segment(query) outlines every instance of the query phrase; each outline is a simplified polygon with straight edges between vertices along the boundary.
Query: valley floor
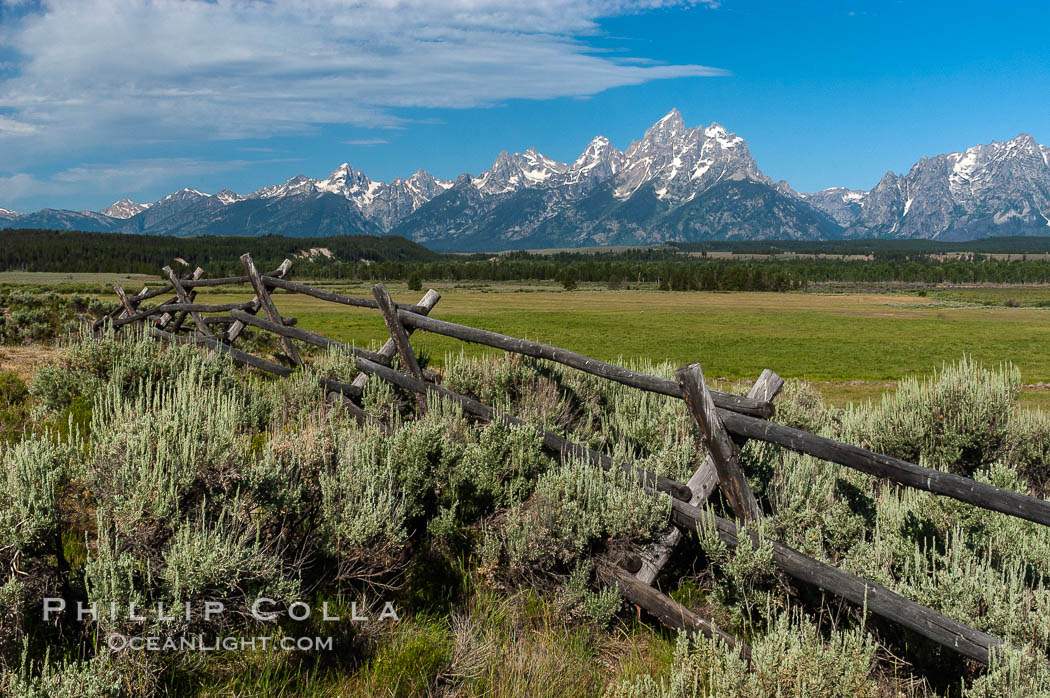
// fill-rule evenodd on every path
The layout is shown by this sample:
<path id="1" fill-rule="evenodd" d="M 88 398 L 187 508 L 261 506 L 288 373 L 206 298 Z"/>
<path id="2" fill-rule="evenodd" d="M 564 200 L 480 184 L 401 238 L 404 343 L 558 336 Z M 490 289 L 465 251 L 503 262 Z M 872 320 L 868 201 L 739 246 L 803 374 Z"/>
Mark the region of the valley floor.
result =
<path id="1" fill-rule="evenodd" d="M 904 378 L 927 374 L 966 355 L 990 366 L 1011 361 L 1026 380 L 1020 401 L 1027 406 L 1050 407 L 1050 354 L 1044 351 L 1050 331 L 1050 287 L 1031 285 L 929 288 L 868 284 L 862 287 L 837 284 L 809 293 L 663 292 L 648 287 L 612 292 L 597 284 L 567 292 L 553 282 L 464 283 L 431 281 L 423 283 L 443 294 L 433 316 L 446 320 L 549 343 L 607 361 L 647 359 L 682 364 L 700 360 L 708 376 L 721 381 L 747 381 L 769 367 L 785 377 L 809 379 L 828 402 L 838 405 L 879 398 Z M 359 346 L 375 346 L 388 336 L 376 313 L 337 306 L 308 297 L 278 292 L 274 297 L 283 314 L 298 317 L 300 326 Z M 129 291 L 160 280 L 140 276 L 7 272 L 0 274 L 0 285 L 56 287 L 60 290 L 89 290 L 107 304 L 114 301 L 107 284 L 122 282 Z M 449 351 L 478 357 L 495 351 L 435 335 L 419 334 L 413 342 L 436 366 L 445 364 Z M 0 369 L 22 373 L 33 366 L 35 350 L 0 347 Z M 310 283 L 350 295 L 370 297 L 369 284 L 323 281 Z M 403 282 L 387 284 L 397 302 L 415 302 L 422 293 L 408 290 Z M 232 302 L 238 295 L 206 290 L 198 296 L 201 302 Z"/>
<path id="2" fill-rule="evenodd" d="M 1050 310 L 1033 305 L 1050 297 L 1050 289 L 1039 287 L 934 290 L 923 296 L 898 290 L 890 293 L 747 293 L 662 292 L 654 290 L 609 291 L 596 287 L 567 292 L 552 285 L 487 284 L 464 285 L 429 283 L 443 295 L 433 314 L 440 319 L 545 342 L 606 361 L 647 359 L 681 365 L 699 360 L 707 375 L 729 381 L 752 379 L 767 367 L 785 377 L 810 379 L 832 404 L 879 397 L 903 378 L 927 374 L 966 354 L 991 367 L 1007 360 L 1020 369 L 1026 383 L 1022 398 L 1025 404 L 1050 406 L 1050 355 L 1042 349 L 1050 335 Z M 282 313 L 299 318 L 300 326 L 367 347 L 386 340 L 386 330 L 377 316 L 368 310 L 348 311 L 308 297 L 280 293 L 275 300 Z M 440 366 L 449 352 L 483 355 L 493 350 L 423 333 L 412 342 Z M 396 301 L 412 303 L 422 294 L 396 284 L 388 284 Z M 367 284 L 329 286 L 347 294 L 370 296 Z M 1003 306 L 1013 300 L 1022 307 Z"/>

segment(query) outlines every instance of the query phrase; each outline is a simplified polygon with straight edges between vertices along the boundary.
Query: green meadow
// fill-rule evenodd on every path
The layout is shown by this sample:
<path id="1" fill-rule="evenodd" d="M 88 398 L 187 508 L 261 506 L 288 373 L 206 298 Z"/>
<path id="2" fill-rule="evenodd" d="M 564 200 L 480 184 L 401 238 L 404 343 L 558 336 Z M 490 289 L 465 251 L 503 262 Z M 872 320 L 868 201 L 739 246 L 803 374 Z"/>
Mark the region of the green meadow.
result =
<path id="1" fill-rule="evenodd" d="M 876 399 L 906 377 L 927 374 L 966 355 L 989 367 L 1008 361 L 1019 368 L 1026 386 L 1021 399 L 1030 406 L 1050 407 L 1050 377 L 1050 353 L 1045 350 L 1050 334 L 1050 286 L 1027 285 L 916 289 L 857 289 L 822 293 L 668 292 L 645 286 L 613 292 L 598 284 L 581 284 L 580 290 L 566 291 L 554 282 L 477 283 L 423 282 L 443 294 L 433 316 L 446 320 L 552 344 L 615 363 L 645 360 L 683 364 L 699 360 L 709 378 L 745 382 L 769 367 L 785 377 L 808 379 L 833 404 Z M 375 346 L 387 338 L 386 329 L 376 311 L 332 304 L 305 296 L 278 291 L 273 296 L 283 315 L 298 317 L 299 326 L 359 346 Z M 121 282 L 130 293 L 160 280 L 139 275 L 2 272 L 0 285 L 94 293 L 106 303 L 116 302 L 108 287 Z M 420 332 L 412 341 L 436 367 L 445 364 L 447 354 L 485 355 L 497 350 Z M 310 283 L 348 295 L 371 297 L 369 284 L 325 280 Z M 251 295 L 245 288 L 208 289 L 198 295 L 199 302 L 228 302 Z M 398 282 L 387 284 L 396 301 L 413 304 L 422 294 Z"/>
<path id="2" fill-rule="evenodd" d="M 499 286 L 462 288 L 430 284 L 443 294 L 433 317 L 552 344 L 607 361 L 653 360 L 684 364 L 699 360 L 710 378 L 746 381 L 768 367 L 785 377 L 813 380 L 829 400 L 838 403 L 877 397 L 905 377 L 927 374 L 966 355 L 992 367 L 1008 360 L 1020 369 L 1026 385 L 1025 402 L 1044 404 L 1044 392 L 1035 384 L 1050 382 L 1050 309 L 1035 307 L 993 307 L 930 295 L 781 293 L 728 293 L 583 290 L 565 291 L 549 286 Z M 274 300 L 283 314 L 298 317 L 300 326 L 349 343 L 370 347 L 387 339 L 386 330 L 377 312 L 331 304 L 300 295 L 277 293 Z M 440 366 L 448 353 L 482 354 L 496 350 L 422 332 L 412 342 Z M 414 303 L 422 293 L 409 291 L 401 284 L 389 285 L 396 302 Z M 345 294 L 371 297 L 367 285 L 334 287 Z M 201 294 L 199 298 L 229 303 L 230 294 Z M 1028 289 L 1013 289 L 1013 295 L 1023 297 Z"/>

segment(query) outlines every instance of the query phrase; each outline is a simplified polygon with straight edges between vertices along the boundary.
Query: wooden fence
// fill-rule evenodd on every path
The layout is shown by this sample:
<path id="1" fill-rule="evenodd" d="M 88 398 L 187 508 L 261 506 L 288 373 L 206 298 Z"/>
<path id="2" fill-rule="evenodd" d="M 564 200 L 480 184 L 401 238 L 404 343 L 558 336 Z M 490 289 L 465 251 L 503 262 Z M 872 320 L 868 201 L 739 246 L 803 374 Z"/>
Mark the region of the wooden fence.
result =
<path id="1" fill-rule="evenodd" d="M 366 381 L 375 376 L 425 399 L 431 395 L 450 400 L 476 419 L 522 425 L 524 421 L 440 385 L 440 377 L 420 367 L 409 338 L 417 329 L 554 362 L 642 390 L 684 400 L 711 454 L 684 484 L 575 443 L 554 432 L 534 426 L 548 450 L 580 458 L 606 469 L 621 468 L 646 488 L 671 495 L 673 529 L 652 544 L 599 571 L 604 581 L 617 586 L 625 597 L 670 627 L 716 636 L 748 657 L 751 649 L 717 627 L 713 621 L 693 613 L 652 586 L 683 536 L 711 524 L 728 547 L 736 547 L 744 534 L 733 521 L 710 515 L 701 507 L 718 488 L 742 523 L 757 522 L 764 514 L 740 469 L 739 451 L 748 440 L 763 441 L 908 486 L 1050 526 L 1050 502 L 908 462 L 769 421 L 783 380 L 770 370 L 763 371 L 746 397 L 709 390 L 698 362 L 677 370 L 674 381 L 647 375 L 560 348 L 429 317 L 441 296 L 431 289 L 414 306 L 394 303 L 382 283 L 372 287 L 373 299 L 345 296 L 286 279 L 293 263 L 287 260 L 271 273 L 259 274 L 249 254 L 242 255 L 245 276 L 207 279 L 200 268 L 181 278 L 165 267 L 166 285 L 130 296 L 119 286 L 115 287 L 120 305 L 94 326 L 100 332 L 107 323 L 116 330 L 133 323 L 143 323 L 152 336 L 168 341 L 195 344 L 212 349 L 211 356 L 227 354 L 236 362 L 281 376 L 291 375 L 302 362 L 294 341 L 353 353 L 360 375 L 351 383 L 320 379 L 330 402 L 345 407 L 361 422 L 377 422 L 358 404 Z M 1002 647 L 1002 640 L 971 628 L 877 584 L 807 556 L 788 546 L 772 541 L 774 563 L 789 576 L 837 596 L 979 662 L 988 663 L 990 653 Z M 330 303 L 379 310 L 391 338 L 378 352 L 345 344 L 298 326 L 295 319 L 279 315 L 271 289 L 307 295 Z M 283 350 L 282 363 L 255 356 L 233 346 L 246 325 L 276 334 Z M 246 303 L 196 304 L 197 288 L 248 284 L 256 296 Z M 142 302 L 173 293 L 154 307 L 144 308 Z M 401 371 L 390 367 L 396 354 Z"/>

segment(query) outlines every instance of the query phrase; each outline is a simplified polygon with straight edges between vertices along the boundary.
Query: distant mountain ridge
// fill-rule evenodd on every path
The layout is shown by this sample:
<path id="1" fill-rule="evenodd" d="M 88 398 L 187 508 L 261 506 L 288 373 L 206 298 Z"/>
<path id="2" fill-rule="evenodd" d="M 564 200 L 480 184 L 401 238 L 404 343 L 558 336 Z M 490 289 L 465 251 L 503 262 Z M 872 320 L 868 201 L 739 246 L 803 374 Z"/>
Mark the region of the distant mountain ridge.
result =
<path id="1" fill-rule="evenodd" d="M 323 180 L 300 175 L 245 195 L 226 190 L 210 195 L 187 187 L 150 204 L 121 199 L 100 212 L 45 209 L 28 215 L 0 208 L 0 226 L 175 235 L 286 235 L 299 237 L 356 234 L 396 234 L 441 251 L 494 251 L 507 249 L 653 243 L 673 241 L 790 239 L 803 240 L 882 237 L 965 240 L 991 236 L 1050 234 L 1050 149 L 1026 135 L 920 160 L 905 174 L 888 173 L 870 192 L 837 187 L 806 194 L 762 174 L 744 139 L 716 123 L 689 129 L 674 108 L 622 152 L 603 136 L 595 137 L 573 163 L 558 162 L 529 147 L 524 153 L 501 152 L 487 171 L 443 181 L 420 169 L 409 177 L 378 183 L 344 162 Z"/>
<path id="2" fill-rule="evenodd" d="M 1040 145 L 1029 134 L 1021 134 L 1011 140 L 974 146 L 964 151 L 923 158 L 905 174 L 897 175 L 889 171 L 871 191 L 826 190 L 804 197 L 813 205 L 832 215 L 853 237 L 889 237 L 964 240 L 1007 235 L 1050 235 L 1050 148 Z"/>

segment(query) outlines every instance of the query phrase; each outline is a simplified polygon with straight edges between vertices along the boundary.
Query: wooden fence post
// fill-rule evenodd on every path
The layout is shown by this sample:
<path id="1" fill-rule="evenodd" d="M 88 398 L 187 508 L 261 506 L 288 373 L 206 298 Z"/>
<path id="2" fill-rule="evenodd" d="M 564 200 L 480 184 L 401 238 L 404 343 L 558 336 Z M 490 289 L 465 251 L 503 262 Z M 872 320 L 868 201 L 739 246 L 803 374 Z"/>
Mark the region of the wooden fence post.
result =
<path id="1" fill-rule="evenodd" d="M 398 316 L 396 308 L 385 287 L 381 282 L 372 287 L 373 294 L 378 304 L 386 325 L 400 357 L 404 371 L 416 379 L 423 380 L 422 371 L 414 354 L 406 332 Z"/>
<path id="2" fill-rule="evenodd" d="M 191 301 L 185 289 L 171 267 L 165 266 L 162 270 L 168 278 L 174 289 L 178 297 L 179 303 L 191 304 Z M 190 314 L 197 326 L 199 332 L 204 336 L 212 336 L 203 318 L 199 312 L 193 311 Z"/>
<path id="3" fill-rule="evenodd" d="M 113 287 L 123 307 L 123 311 L 119 313 L 117 317 L 124 317 L 135 313 L 135 309 L 121 285 L 115 284 Z"/>
<path id="4" fill-rule="evenodd" d="M 273 302 L 266 287 L 255 266 L 250 254 L 246 253 L 240 257 L 255 292 L 257 298 L 271 321 L 277 324 L 282 324 L 282 319 Z M 290 338 L 284 337 L 278 337 L 288 357 L 297 365 L 302 365 L 302 361 Z"/>
<path id="5" fill-rule="evenodd" d="M 233 344 L 245 327 L 245 323 L 240 320 L 236 320 L 228 329 L 226 333 L 226 343 Z M 292 261 L 286 258 L 275 271 L 273 275 L 278 278 L 283 278 L 292 267 Z M 262 308 L 262 300 L 257 294 L 251 301 L 251 306 L 244 311 L 254 315 Z"/>
<path id="6" fill-rule="evenodd" d="M 173 317 L 172 313 L 165 312 L 161 317 L 157 319 L 155 326 L 161 329 L 167 328 Z M 205 271 L 198 266 L 193 273 L 187 277 L 190 280 L 196 280 L 201 277 Z M 174 299 L 161 304 L 175 303 L 179 301 L 178 295 Z M 185 315 L 183 312 L 182 316 L 184 319 Z"/>
<path id="7" fill-rule="evenodd" d="M 157 326 L 161 329 L 166 329 L 171 332 L 178 332 L 184 323 L 187 316 L 187 312 L 183 311 L 175 314 L 173 323 L 172 316 L 166 313 L 160 320 Z M 197 266 L 189 278 L 195 281 L 203 277 L 205 271 L 200 267 Z M 188 296 L 191 302 L 195 301 L 197 293 L 196 289 L 192 289 L 188 292 Z"/>
<path id="8" fill-rule="evenodd" d="M 129 312 L 126 305 L 115 317 L 120 318 L 126 317 L 129 313 L 134 313 L 137 308 L 138 304 L 149 291 L 149 286 L 147 285 L 142 288 L 130 301 L 132 308 Z"/>
<path id="9" fill-rule="evenodd" d="M 678 527 L 673 527 L 655 543 L 644 550 L 640 556 L 641 567 L 635 574 L 640 582 L 651 585 L 669 560 L 676 546 L 683 535 Z M 718 477 L 713 458 L 709 453 L 686 484 L 693 494 L 690 504 L 699 507 L 704 503 L 718 484 Z M 772 402 L 784 385 L 783 379 L 769 369 L 764 369 L 748 393 L 748 398 Z"/>
<path id="10" fill-rule="evenodd" d="M 126 317 L 128 313 L 127 307 L 123 304 L 117 309 L 106 313 L 101 317 L 94 321 L 92 325 L 92 331 L 96 332 L 100 329 L 107 319 L 111 320 Z M 149 293 L 149 286 L 144 286 L 136 296 L 131 301 L 133 308 Z"/>
<path id="11" fill-rule="evenodd" d="M 700 363 L 694 363 L 676 371 L 675 375 L 691 413 L 702 430 L 718 476 L 719 487 L 738 516 L 748 522 L 759 520 L 762 516 L 761 510 L 743 474 L 738 461 L 739 450 L 722 423 L 704 379 Z"/>
<path id="12" fill-rule="evenodd" d="M 441 297 L 439 293 L 433 289 L 428 289 L 427 293 L 419 300 L 418 306 L 427 313 L 433 310 Z M 397 347 L 393 339 L 388 339 L 379 351 L 379 355 L 388 360 L 397 352 Z M 361 372 L 350 384 L 362 392 L 369 378 L 368 374 Z M 412 327 L 405 328 L 406 334 L 410 335 L 415 329 Z"/>

